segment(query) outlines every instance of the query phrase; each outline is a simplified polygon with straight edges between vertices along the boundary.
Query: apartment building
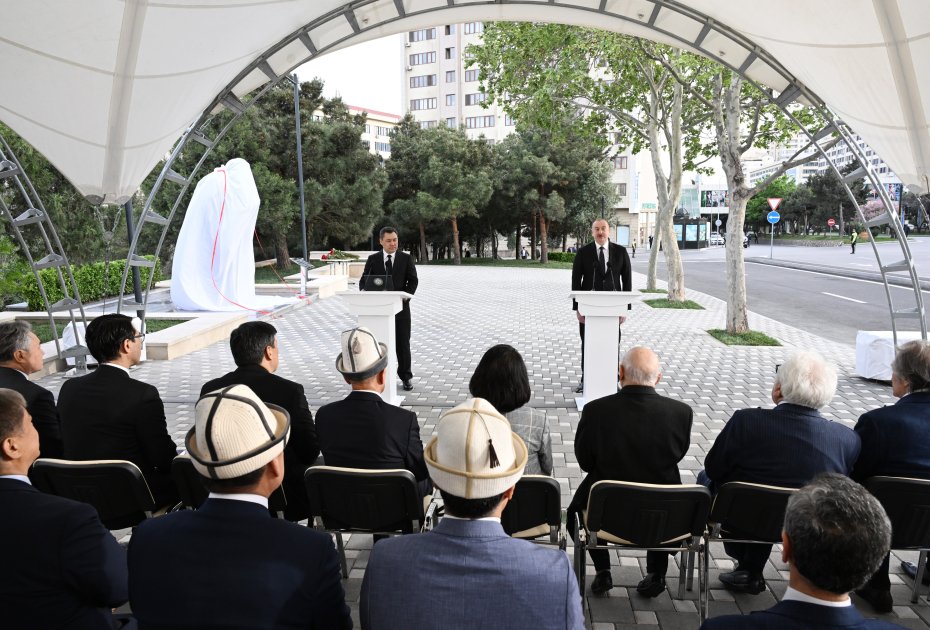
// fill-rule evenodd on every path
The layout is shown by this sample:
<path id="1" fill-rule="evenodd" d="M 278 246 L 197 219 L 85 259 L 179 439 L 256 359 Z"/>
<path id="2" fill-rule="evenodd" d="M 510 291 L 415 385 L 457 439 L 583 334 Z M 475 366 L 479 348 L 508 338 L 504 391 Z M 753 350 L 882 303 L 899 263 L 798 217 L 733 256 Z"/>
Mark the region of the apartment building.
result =
<path id="1" fill-rule="evenodd" d="M 400 122 L 401 116 L 367 108 L 346 104 L 346 108 L 354 115 L 364 113 L 366 117 L 365 128 L 361 136 L 361 140 L 371 153 L 378 154 L 384 159 L 388 159 L 391 153 L 390 136 L 394 129 Z M 313 111 L 313 120 L 320 121 L 324 118 L 324 112 L 320 109 Z"/>

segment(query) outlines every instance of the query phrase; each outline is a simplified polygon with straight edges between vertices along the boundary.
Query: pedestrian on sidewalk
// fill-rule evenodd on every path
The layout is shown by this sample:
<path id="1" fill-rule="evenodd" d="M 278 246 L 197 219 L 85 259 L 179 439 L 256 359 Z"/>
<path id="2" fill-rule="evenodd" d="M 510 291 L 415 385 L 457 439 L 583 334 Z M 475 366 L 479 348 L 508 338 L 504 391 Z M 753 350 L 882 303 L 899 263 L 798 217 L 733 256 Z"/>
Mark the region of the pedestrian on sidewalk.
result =
<path id="1" fill-rule="evenodd" d="M 858 240 L 858 232 L 853 228 L 850 239 L 851 250 L 850 254 L 855 254 L 856 244 Z"/>
<path id="2" fill-rule="evenodd" d="M 632 254 L 632 258 L 635 258 L 636 248 L 636 242 L 637 241 L 633 240 L 631 246 Z"/>

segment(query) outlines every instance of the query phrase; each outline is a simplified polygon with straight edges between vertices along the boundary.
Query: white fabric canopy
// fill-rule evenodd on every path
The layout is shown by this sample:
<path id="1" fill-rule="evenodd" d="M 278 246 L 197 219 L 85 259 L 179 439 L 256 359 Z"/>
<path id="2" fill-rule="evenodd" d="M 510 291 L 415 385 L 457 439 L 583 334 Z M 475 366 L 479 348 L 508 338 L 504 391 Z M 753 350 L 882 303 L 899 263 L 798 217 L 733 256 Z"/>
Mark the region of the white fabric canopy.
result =
<path id="1" fill-rule="evenodd" d="M 684 46 L 677 36 L 721 54 L 752 77 L 780 92 L 787 84 L 768 64 L 751 58 L 754 46 L 769 52 L 801 82 L 818 95 L 874 148 L 906 184 L 926 189 L 930 152 L 928 121 L 930 71 L 930 3 L 925 0 L 679 0 L 679 5 L 695 10 L 690 16 L 647 0 L 557 0 L 550 2 L 507 0 L 491 4 L 479 0 L 377 0 L 349 3 L 327 0 L 158 0 L 0 0 L 0 118 L 38 149 L 88 197 L 119 203 L 128 198 L 184 132 L 226 87 L 240 97 L 270 80 L 267 74 L 284 74 L 319 52 L 423 26 L 474 20 L 528 20 L 562 22 L 615 30 Z M 708 18 L 735 31 L 746 39 L 740 45 L 713 30 L 703 33 Z M 261 58 L 268 63 L 262 68 L 252 64 Z"/>
<path id="2" fill-rule="evenodd" d="M 235 311 L 240 310 L 263 311 L 279 304 L 292 303 L 295 299 L 255 295 L 255 269 L 252 245 L 252 237 L 259 209 L 260 199 L 249 164 L 244 159 L 236 158 L 202 178 L 198 183 L 190 201 L 178 238 L 172 264 L 171 297 L 176 309 L 188 311 Z"/>

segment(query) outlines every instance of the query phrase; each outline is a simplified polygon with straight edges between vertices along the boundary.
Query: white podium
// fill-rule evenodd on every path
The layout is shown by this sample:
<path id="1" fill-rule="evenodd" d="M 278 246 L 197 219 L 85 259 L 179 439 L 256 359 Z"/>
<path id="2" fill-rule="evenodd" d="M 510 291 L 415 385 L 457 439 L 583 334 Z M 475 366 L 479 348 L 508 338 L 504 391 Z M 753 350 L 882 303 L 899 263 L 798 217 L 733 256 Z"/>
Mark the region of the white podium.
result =
<path id="1" fill-rule="evenodd" d="M 585 318 L 584 390 L 582 396 L 575 399 L 577 408 L 581 410 L 586 402 L 616 393 L 617 389 L 619 356 L 619 338 L 618 321 L 619 317 L 628 315 L 628 305 L 642 301 L 643 295 L 637 291 L 579 291 L 571 293 L 571 297 L 578 303 L 578 310 Z"/>
<path id="2" fill-rule="evenodd" d="M 401 291 L 344 291 L 337 293 L 347 305 L 351 313 L 357 317 L 358 326 L 365 327 L 372 331 L 378 341 L 387 345 L 388 353 L 388 364 L 386 374 L 385 390 L 383 396 L 387 402 L 399 406 L 405 398 L 397 394 L 397 365 L 394 315 L 401 311 L 404 299 L 411 299 L 414 295 Z"/>

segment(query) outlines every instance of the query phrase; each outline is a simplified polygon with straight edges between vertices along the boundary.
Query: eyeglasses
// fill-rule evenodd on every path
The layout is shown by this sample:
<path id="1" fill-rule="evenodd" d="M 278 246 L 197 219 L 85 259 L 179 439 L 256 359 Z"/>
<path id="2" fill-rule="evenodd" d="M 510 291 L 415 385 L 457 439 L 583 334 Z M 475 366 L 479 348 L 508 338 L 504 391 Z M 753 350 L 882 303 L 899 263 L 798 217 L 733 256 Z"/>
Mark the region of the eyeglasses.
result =
<path id="1" fill-rule="evenodd" d="M 144 333 L 137 333 L 131 337 L 131 340 L 141 340 L 145 338 L 146 334 Z"/>

